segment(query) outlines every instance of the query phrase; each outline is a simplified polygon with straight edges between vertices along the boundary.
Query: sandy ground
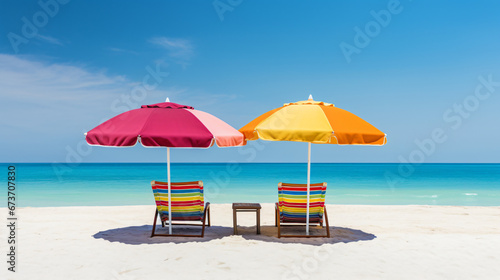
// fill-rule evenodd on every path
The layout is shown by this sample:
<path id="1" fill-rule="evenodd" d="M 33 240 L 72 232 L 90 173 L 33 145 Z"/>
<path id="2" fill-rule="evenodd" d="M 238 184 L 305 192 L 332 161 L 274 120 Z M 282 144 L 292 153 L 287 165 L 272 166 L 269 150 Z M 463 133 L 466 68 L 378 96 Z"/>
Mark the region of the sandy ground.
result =
<path id="1" fill-rule="evenodd" d="M 30 208 L 18 209 L 18 225 L 17 238 L 18 244 L 16 273 L 7 272 L 7 229 L 2 225 L 0 246 L 3 259 L 0 274 L 0 279 L 225 279 L 499 279 L 500 271 L 500 207 L 388 206 L 362 206 L 328 205 L 332 238 L 292 239 L 277 239 L 277 230 L 274 226 L 274 209 L 272 204 L 263 204 L 262 217 L 262 235 L 255 235 L 255 213 L 240 213 L 238 217 L 240 226 L 238 236 L 233 235 L 231 206 L 227 204 L 212 205 L 212 227 L 208 228 L 204 238 L 193 238 L 149 237 L 155 206 L 89 207 Z M 8 216 L 5 207 L 1 212 L 3 217 Z"/>

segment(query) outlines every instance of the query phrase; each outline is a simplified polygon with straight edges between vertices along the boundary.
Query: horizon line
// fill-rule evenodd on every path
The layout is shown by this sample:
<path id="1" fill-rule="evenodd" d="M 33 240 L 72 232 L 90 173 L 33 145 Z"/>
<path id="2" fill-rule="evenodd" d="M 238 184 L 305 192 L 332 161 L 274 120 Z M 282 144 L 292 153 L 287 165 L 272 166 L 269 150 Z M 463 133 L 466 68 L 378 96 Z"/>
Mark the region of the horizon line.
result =
<path id="1" fill-rule="evenodd" d="M 417 163 L 386 162 L 311 162 L 311 164 L 409 164 L 414 165 L 437 164 L 500 164 L 500 162 L 439 162 Z M 4 165 L 13 164 L 69 164 L 73 165 L 88 164 L 165 164 L 168 162 L 84 162 L 78 163 L 56 162 L 0 162 L 0 164 L 6 164 Z M 171 164 L 307 164 L 307 162 L 171 162 Z"/>

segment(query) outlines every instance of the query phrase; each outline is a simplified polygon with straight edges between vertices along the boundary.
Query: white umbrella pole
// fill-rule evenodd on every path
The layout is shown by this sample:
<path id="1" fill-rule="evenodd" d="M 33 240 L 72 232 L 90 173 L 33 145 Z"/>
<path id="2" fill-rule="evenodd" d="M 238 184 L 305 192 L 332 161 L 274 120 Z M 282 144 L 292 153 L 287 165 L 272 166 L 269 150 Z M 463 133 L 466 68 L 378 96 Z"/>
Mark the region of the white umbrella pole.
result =
<path id="1" fill-rule="evenodd" d="M 308 146 L 308 164 L 307 183 L 307 198 L 306 217 L 306 235 L 309 235 L 309 213 L 310 195 L 310 179 L 311 153 L 311 144 L 309 141 Z"/>
<path id="2" fill-rule="evenodd" d="M 168 204 L 169 222 L 169 234 L 172 234 L 172 220 L 171 201 L 171 185 L 170 166 L 170 149 L 171 148 L 167 147 L 167 171 L 168 189 Z"/>

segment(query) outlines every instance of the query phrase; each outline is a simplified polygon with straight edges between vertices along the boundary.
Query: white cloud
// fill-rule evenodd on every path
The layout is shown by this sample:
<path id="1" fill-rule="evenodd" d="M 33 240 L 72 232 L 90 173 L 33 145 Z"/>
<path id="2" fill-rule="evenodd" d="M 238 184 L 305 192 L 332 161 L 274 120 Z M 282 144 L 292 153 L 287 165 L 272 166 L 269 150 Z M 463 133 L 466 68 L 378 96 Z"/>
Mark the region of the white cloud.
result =
<path id="1" fill-rule="evenodd" d="M 189 40 L 178 38 L 154 37 L 148 41 L 153 44 L 157 45 L 167 50 L 169 56 L 175 59 L 180 60 L 186 61 L 192 58 L 194 54 L 194 48 L 192 44 Z"/>
<path id="2" fill-rule="evenodd" d="M 31 60 L 11 55 L 0 54 L 0 94 L 5 98 L 7 95 L 14 99 L 45 101 L 77 100 L 103 93 L 109 93 L 126 86 L 125 78 L 121 76 L 109 76 L 102 72 L 91 72 L 80 67 L 62 64 L 53 64 Z"/>
<path id="3" fill-rule="evenodd" d="M 105 118 L 109 118 L 120 113 L 112 106 L 119 101 L 117 107 L 133 109 L 145 104 L 161 102 L 168 96 L 173 97 L 176 93 L 169 90 L 155 89 L 147 92 L 146 96 L 139 100 L 131 99 L 133 87 L 141 85 L 142 79 L 138 82 L 129 80 L 122 76 L 110 75 L 103 71 L 93 71 L 80 66 L 66 64 L 50 63 L 30 58 L 12 55 L 0 54 L 0 131 L 7 133 L 23 133 L 27 132 L 50 133 L 53 139 L 63 139 L 70 135 L 81 134 L 82 129 L 89 129 L 98 124 Z M 144 75 L 149 74 L 144 68 Z M 168 79 L 164 79 L 165 86 Z M 124 96 L 129 99 L 124 101 Z"/>
<path id="4" fill-rule="evenodd" d="M 150 90 L 142 100 L 134 100 L 133 89 L 143 83 L 144 79 L 131 80 L 119 75 L 112 75 L 101 70 L 93 70 L 83 66 L 48 62 L 32 57 L 0 54 L 0 130 L 4 137 L 0 137 L 1 161 L 24 162 L 39 161 L 46 162 L 67 160 L 68 147 L 75 150 L 84 138 L 83 133 L 93 128 L 103 121 L 116 115 L 124 110 L 138 108 L 142 105 L 163 102 L 167 96 L 173 102 L 194 106 L 199 109 L 213 109 L 208 112 L 217 112 L 218 104 L 213 104 L 215 100 L 225 99 L 224 95 L 212 98 L 204 93 L 171 85 L 168 76 L 164 75 L 161 89 Z M 166 68 L 151 64 L 149 68 L 164 74 L 168 72 Z M 99 158 L 100 151 L 85 159 L 91 161 Z M 150 74 L 144 65 L 144 76 Z M 148 83 L 152 84 L 154 79 L 149 79 Z M 225 112 L 223 107 L 218 112 Z"/>
<path id="5" fill-rule="evenodd" d="M 134 51 L 118 48 L 114 47 L 110 47 L 106 49 L 113 52 L 121 53 L 125 53 L 132 54 L 136 55 L 140 53 Z"/>
<path id="6" fill-rule="evenodd" d="M 46 42 L 57 45 L 62 46 L 64 46 L 62 42 L 59 40 L 53 37 L 48 36 L 44 36 L 39 34 L 35 37 Z"/>

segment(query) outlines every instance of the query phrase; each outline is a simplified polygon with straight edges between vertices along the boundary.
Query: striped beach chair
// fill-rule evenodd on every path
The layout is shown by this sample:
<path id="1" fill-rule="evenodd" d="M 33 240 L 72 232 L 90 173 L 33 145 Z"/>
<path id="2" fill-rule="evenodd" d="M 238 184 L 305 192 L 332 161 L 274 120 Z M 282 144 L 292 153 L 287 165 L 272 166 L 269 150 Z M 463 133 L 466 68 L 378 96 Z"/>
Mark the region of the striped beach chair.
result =
<path id="1" fill-rule="evenodd" d="M 168 208 L 169 203 L 168 198 L 168 183 L 156 181 L 152 181 L 151 183 L 156 205 L 156 210 L 151 237 L 156 236 L 173 236 L 196 237 L 204 237 L 205 224 L 208 215 L 208 222 L 207 226 L 210 226 L 210 205 L 208 201 L 204 206 L 203 185 L 202 181 L 184 182 L 171 182 L 171 198 L 172 202 L 171 209 L 172 213 L 169 213 Z M 163 227 L 168 225 L 170 214 L 172 215 L 172 226 L 176 225 L 193 226 L 202 226 L 202 230 L 200 235 L 189 235 L 185 234 L 181 235 L 169 234 L 155 234 L 156 224 L 159 215 Z M 177 221 L 190 222 L 188 223 L 174 223 L 174 221 L 179 222 Z M 201 224 L 193 223 L 194 222 L 201 222 Z"/>
<path id="2" fill-rule="evenodd" d="M 325 223 L 326 231 L 326 235 L 281 235 L 281 225 L 302 224 L 306 224 L 307 198 L 307 184 L 298 184 L 280 183 L 278 184 L 278 202 L 275 206 L 275 224 L 278 228 L 278 237 L 330 237 L 329 224 L 325 204 L 325 196 L 327 183 L 322 183 L 310 184 L 309 222 L 310 225 L 318 225 L 323 227 L 323 220 Z"/>

